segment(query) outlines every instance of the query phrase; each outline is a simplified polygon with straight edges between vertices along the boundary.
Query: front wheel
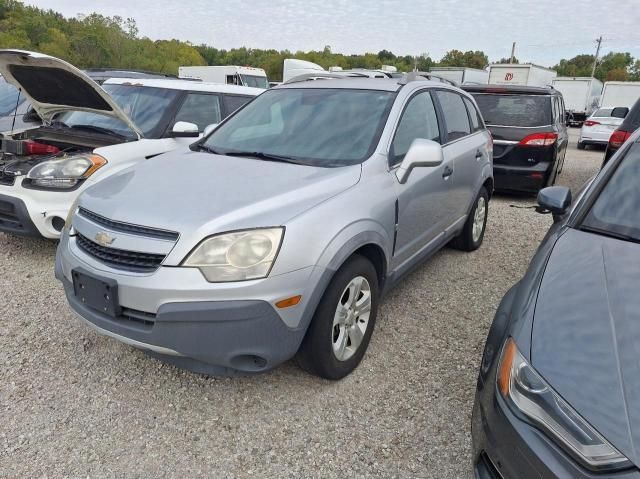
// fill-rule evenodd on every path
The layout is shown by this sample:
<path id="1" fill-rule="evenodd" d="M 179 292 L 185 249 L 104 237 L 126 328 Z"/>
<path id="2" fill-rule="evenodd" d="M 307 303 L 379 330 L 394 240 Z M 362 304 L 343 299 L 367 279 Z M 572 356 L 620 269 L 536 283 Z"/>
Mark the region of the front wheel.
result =
<path id="1" fill-rule="evenodd" d="M 482 244 L 485 232 L 488 215 L 488 206 L 489 200 L 488 193 L 484 185 L 480 190 L 477 196 L 473 207 L 466 221 L 462 232 L 452 242 L 452 247 L 465 251 L 473 251 L 479 248 Z"/>
<path id="2" fill-rule="evenodd" d="M 308 372 L 327 379 L 341 379 L 353 371 L 360 363 L 366 351 L 375 325 L 379 296 L 377 273 L 371 262 L 362 256 L 355 255 L 342 266 L 335 274 L 320 302 L 296 357 L 298 364 Z"/>

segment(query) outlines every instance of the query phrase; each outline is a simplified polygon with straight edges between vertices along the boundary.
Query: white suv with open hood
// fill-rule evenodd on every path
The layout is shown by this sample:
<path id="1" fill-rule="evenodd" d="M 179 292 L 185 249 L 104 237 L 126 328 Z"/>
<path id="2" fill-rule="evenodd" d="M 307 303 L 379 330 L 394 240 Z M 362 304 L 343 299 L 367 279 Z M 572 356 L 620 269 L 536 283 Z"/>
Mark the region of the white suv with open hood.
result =
<path id="1" fill-rule="evenodd" d="M 215 124 L 265 90 L 254 88 L 180 80 L 150 79 L 110 79 L 101 88 L 85 74 L 65 61 L 38 53 L 14 50 L 0 50 L 0 75 L 20 90 L 43 120 L 41 127 L 1 137 L 0 160 L 0 231 L 55 239 L 59 237 L 69 210 L 81 191 L 98 181 L 134 164 L 174 149 L 185 148 L 204 132 L 207 127 Z"/>

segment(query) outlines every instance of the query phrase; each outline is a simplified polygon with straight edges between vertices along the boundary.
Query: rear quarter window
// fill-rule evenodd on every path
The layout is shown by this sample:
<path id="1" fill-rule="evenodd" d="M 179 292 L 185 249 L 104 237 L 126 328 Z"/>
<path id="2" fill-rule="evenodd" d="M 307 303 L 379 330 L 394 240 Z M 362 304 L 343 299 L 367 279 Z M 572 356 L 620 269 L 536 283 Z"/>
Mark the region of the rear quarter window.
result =
<path id="1" fill-rule="evenodd" d="M 471 125 L 474 132 L 479 131 L 485 129 L 480 115 L 477 109 L 471 100 L 467 98 L 463 98 L 469 114 L 471 121 Z"/>

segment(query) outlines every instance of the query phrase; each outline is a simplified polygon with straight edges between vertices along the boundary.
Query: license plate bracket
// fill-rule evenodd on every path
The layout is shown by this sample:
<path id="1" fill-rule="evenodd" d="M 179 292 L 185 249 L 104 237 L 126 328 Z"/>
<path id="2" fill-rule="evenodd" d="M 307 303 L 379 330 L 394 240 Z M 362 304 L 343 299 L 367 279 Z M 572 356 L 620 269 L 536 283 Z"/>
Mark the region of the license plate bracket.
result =
<path id="1" fill-rule="evenodd" d="M 121 308 L 118 299 L 118 288 L 117 281 L 107 278 L 99 278 L 92 275 L 81 269 L 74 269 L 72 272 L 74 294 L 84 305 L 101 313 L 113 317 L 119 316 L 121 312 Z"/>

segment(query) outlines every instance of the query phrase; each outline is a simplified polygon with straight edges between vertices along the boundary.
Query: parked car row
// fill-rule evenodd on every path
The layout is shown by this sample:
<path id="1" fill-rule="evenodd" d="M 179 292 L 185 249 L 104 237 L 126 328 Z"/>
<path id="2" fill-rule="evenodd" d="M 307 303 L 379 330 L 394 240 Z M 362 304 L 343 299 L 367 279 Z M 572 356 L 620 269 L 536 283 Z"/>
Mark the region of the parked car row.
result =
<path id="1" fill-rule="evenodd" d="M 523 279 L 505 295 L 490 330 L 481 362 L 472 423 L 474 477 L 593 477 L 600 473 L 639 478 L 635 432 L 638 400 L 635 381 L 637 315 L 632 290 L 638 278 L 634 251 L 640 241 L 637 184 L 640 162 L 639 132 L 634 133 L 599 173 L 573 200 L 568 188 L 552 186 L 562 170 L 568 142 L 563 96 L 554 88 L 499 85 L 465 85 L 463 89 L 413 73 L 403 76 L 331 72 L 306 73 L 269 90 L 169 79 L 109 79 L 101 87 L 74 66 L 45 54 L 0 50 L 0 73 L 29 100 L 44 125 L 3 137 L 0 170 L 0 231 L 60 238 L 54 268 L 72 310 L 96 332 L 141 349 L 164 362 L 206 374 L 254 374 L 267 371 L 292 358 L 308 372 L 330 380 L 344 378 L 360 364 L 373 334 L 380 300 L 410 271 L 447 244 L 469 253 L 482 246 L 493 190 L 538 192 L 539 212 L 553 214 L 554 223 Z M 614 111 L 606 110 L 593 118 L 614 118 Z"/>

